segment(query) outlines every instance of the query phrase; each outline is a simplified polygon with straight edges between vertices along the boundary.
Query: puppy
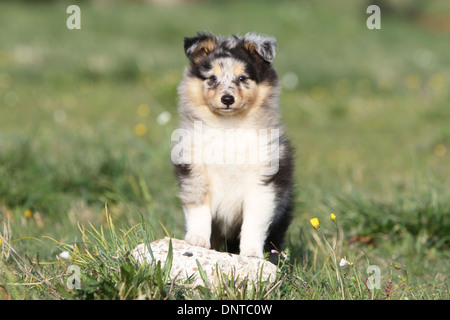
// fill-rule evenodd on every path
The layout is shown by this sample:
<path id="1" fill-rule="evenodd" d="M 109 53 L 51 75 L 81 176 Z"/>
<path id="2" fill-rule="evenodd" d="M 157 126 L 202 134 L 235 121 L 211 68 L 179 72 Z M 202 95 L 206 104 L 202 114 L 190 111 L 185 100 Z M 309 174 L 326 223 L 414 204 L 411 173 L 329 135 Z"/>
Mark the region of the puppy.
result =
<path id="1" fill-rule="evenodd" d="M 189 62 L 178 90 L 179 96 L 179 112 L 181 125 L 172 136 L 172 159 L 180 191 L 179 195 L 185 216 L 186 233 L 185 240 L 191 244 L 250 256 L 263 257 L 265 252 L 275 249 L 279 250 L 291 218 L 293 181 L 293 151 L 289 142 L 285 137 L 280 121 L 278 99 L 280 88 L 278 77 L 272 65 L 276 50 L 276 42 L 274 38 L 249 33 L 242 37 L 234 36 L 227 38 L 204 32 L 184 39 L 184 50 Z"/>

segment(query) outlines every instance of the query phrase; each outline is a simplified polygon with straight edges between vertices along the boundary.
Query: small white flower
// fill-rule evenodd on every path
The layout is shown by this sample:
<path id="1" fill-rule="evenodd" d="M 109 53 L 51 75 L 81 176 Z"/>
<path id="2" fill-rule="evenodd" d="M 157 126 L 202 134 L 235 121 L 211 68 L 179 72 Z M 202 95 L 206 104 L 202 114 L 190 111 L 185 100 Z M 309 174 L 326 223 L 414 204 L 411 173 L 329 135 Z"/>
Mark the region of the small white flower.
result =
<path id="1" fill-rule="evenodd" d="M 59 256 L 61 258 L 65 260 L 68 260 L 70 257 L 70 253 L 68 251 L 64 251 L 60 253 Z"/>
<path id="2" fill-rule="evenodd" d="M 296 89 L 299 83 L 299 81 L 298 77 L 296 73 L 292 71 L 288 71 L 283 75 L 281 80 L 282 84 L 282 86 L 288 90 L 292 90 Z"/>
<path id="3" fill-rule="evenodd" d="M 53 113 L 53 117 L 55 122 L 58 123 L 62 123 L 66 121 L 67 117 L 66 111 L 62 108 L 58 108 L 60 109 L 56 109 Z"/>
<path id="4" fill-rule="evenodd" d="M 347 260 L 345 256 L 343 256 L 345 257 L 341 259 L 339 264 L 341 267 L 345 267 L 354 264 L 348 261 Z"/>
<path id="5" fill-rule="evenodd" d="M 171 118 L 171 114 L 169 112 L 165 111 L 158 115 L 157 120 L 156 120 L 159 125 L 163 125 L 167 124 L 170 120 Z"/>

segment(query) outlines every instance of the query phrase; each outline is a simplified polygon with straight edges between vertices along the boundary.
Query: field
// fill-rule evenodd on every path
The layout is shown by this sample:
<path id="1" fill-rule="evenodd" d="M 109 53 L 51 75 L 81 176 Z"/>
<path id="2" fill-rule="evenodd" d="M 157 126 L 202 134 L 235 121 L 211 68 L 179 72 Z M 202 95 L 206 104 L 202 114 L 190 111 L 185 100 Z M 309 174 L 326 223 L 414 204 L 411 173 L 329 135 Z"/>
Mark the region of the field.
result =
<path id="1" fill-rule="evenodd" d="M 81 30 L 69 30 L 66 26 L 68 1 L 0 1 L 0 299 L 281 299 L 449 299 L 450 269 L 450 84 L 449 5 L 441 1 L 393 1 L 391 7 L 381 7 L 381 30 L 369 30 L 366 26 L 368 1 L 340 1 L 195 1 L 173 5 L 150 4 L 139 1 L 80 1 Z M 170 136 L 177 127 L 177 87 L 187 62 L 182 47 L 183 36 L 192 36 L 201 29 L 224 35 L 241 34 L 252 31 L 277 37 L 278 51 L 274 63 L 282 82 L 281 109 L 287 133 L 296 148 L 296 192 L 294 217 L 281 255 L 289 255 L 280 265 L 282 272 L 275 286 L 261 283 L 259 289 L 245 290 L 226 280 L 218 291 L 169 284 L 165 267 L 141 268 L 129 260 L 127 252 L 139 243 L 168 235 L 178 238 L 184 237 L 184 221 L 170 158 Z M 68 267 L 72 265 L 82 268 L 81 289 L 67 288 Z M 380 287 L 368 288 L 369 266 L 379 267 Z M 318 217 L 321 232 L 315 230 L 309 220 Z M 330 216 L 331 212 L 337 216 L 339 237 Z M 351 265 L 340 267 L 339 263 L 344 256 Z"/>

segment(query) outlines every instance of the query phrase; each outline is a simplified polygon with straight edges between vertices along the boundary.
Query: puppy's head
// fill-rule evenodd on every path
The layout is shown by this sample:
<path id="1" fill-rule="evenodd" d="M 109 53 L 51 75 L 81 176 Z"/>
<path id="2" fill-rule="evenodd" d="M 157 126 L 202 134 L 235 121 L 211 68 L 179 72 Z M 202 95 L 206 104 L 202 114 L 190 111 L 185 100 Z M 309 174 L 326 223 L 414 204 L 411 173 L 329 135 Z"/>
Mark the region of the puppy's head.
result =
<path id="1" fill-rule="evenodd" d="M 263 102 L 278 85 L 277 75 L 271 64 L 275 56 L 276 50 L 276 43 L 274 38 L 249 33 L 242 37 L 233 36 L 228 38 L 217 37 L 208 33 L 198 33 L 195 37 L 185 38 L 184 43 L 185 54 L 191 62 L 186 73 L 185 84 L 190 101 L 200 107 L 206 106 L 212 112 L 217 115 L 226 116 L 240 114 L 246 111 L 260 107 Z"/>

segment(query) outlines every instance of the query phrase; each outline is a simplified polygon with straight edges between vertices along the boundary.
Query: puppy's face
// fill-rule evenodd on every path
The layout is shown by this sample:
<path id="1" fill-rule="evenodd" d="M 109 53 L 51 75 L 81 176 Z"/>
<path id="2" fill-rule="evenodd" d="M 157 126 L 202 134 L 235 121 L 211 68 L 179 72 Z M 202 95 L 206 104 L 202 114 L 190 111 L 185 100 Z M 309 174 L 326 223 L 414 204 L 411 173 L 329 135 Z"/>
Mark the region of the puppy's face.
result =
<path id="1" fill-rule="evenodd" d="M 258 95 L 258 88 L 255 80 L 251 78 L 248 72 L 246 72 L 246 66 L 244 62 L 230 57 L 224 57 L 211 60 L 209 68 L 205 69 L 203 75 L 205 79 L 202 82 L 202 91 L 206 104 L 211 111 L 223 115 L 232 115 L 252 106 Z"/>
<path id="2" fill-rule="evenodd" d="M 271 88 L 275 87 L 277 83 L 276 71 L 270 66 L 275 53 L 275 42 L 273 38 L 265 38 L 253 35 L 247 35 L 243 38 L 234 37 L 230 38 L 218 38 L 209 34 L 199 34 L 199 37 L 185 38 L 185 51 L 191 62 L 186 75 L 185 83 L 190 100 L 200 107 L 205 105 L 215 115 L 228 116 L 242 114 L 249 110 L 258 107 L 270 92 Z"/>

